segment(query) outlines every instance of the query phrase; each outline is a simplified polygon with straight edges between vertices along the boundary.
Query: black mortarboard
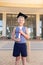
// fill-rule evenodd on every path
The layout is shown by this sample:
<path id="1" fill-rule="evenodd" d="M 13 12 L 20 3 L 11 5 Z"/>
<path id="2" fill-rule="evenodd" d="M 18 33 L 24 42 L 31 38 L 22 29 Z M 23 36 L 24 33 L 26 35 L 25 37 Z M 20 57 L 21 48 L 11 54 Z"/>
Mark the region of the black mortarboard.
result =
<path id="1" fill-rule="evenodd" d="M 21 16 L 23 16 L 26 20 L 27 17 L 28 16 L 20 12 L 17 17 L 18 19 L 20 15 Z"/>

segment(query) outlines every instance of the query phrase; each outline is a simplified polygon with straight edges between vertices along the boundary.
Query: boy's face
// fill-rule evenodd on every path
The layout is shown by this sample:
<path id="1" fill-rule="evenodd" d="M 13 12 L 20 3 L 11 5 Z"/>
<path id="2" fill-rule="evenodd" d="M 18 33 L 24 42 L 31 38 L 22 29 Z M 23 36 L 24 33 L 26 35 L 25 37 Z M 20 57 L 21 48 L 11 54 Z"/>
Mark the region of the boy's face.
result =
<path id="1" fill-rule="evenodd" d="M 18 22 L 20 26 L 24 26 L 23 25 L 25 22 L 25 20 L 23 16 L 21 16 L 18 18 Z"/>

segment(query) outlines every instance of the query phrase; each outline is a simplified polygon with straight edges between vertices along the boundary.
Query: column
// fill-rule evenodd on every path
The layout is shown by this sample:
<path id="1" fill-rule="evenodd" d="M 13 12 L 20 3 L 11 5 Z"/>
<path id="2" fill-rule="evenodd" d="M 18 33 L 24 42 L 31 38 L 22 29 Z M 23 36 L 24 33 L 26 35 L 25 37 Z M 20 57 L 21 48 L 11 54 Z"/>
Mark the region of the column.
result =
<path id="1" fill-rule="evenodd" d="M 4 11 L 3 16 L 3 27 L 2 36 L 6 36 L 6 13 Z"/>
<path id="2" fill-rule="evenodd" d="M 39 38 L 40 38 L 40 15 L 38 13 L 36 16 L 36 37 Z"/>

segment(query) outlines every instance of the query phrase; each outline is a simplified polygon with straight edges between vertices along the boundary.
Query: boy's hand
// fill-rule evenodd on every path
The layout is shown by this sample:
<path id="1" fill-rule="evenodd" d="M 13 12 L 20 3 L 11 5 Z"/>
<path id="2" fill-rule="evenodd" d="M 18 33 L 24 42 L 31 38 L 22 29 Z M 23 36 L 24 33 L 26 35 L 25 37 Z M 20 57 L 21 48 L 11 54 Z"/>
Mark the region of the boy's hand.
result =
<path id="1" fill-rule="evenodd" d="M 18 42 L 20 41 L 20 38 L 16 38 L 15 41 Z"/>
<path id="2" fill-rule="evenodd" d="M 21 32 L 19 33 L 23 35 L 24 33 L 22 30 L 18 31 Z"/>

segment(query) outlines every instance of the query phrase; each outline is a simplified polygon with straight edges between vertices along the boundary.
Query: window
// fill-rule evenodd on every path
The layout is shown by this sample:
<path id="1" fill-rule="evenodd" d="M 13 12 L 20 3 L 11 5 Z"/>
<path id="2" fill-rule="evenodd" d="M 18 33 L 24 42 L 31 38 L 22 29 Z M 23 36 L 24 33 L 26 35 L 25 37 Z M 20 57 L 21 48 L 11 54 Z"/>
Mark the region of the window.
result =
<path id="1" fill-rule="evenodd" d="M 43 40 L 43 15 L 40 15 L 40 35 Z"/>
<path id="2" fill-rule="evenodd" d="M 36 39 L 36 15 L 32 14 L 28 14 L 27 25 L 29 32 L 31 40 L 32 39 Z"/>
<path id="3" fill-rule="evenodd" d="M 2 14 L 0 14 L 0 38 L 2 36 L 2 32 L 3 26 L 2 18 Z"/>
<path id="4" fill-rule="evenodd" d="M 17 14 L 7 14 L 6 17 L 6 29 L 7 33 L 6 31 L 7 37 L 9 37 L 10 39 L 12 31 L 14 27 L 18 25 L 17 20 Z M 36 37 L 36 15 L 32 14 L 31 16 L 31 14 L 27 14 L 28 17 L 25 23 L 25 26 L 27 26 L 30 34 L 30 36 L 32 39 Z"/>
<path id="5" fill-rule="evenodd" d="M 6 34 L 8 38 L 11 38 L 11 34 L 13 30 L 14 27 L 18 25 L 17 20 L 17 15 L 15 14 L 7 14 L 6 17 Z"/>

